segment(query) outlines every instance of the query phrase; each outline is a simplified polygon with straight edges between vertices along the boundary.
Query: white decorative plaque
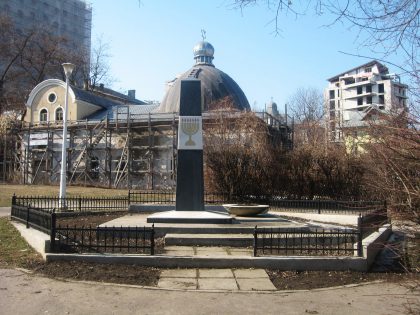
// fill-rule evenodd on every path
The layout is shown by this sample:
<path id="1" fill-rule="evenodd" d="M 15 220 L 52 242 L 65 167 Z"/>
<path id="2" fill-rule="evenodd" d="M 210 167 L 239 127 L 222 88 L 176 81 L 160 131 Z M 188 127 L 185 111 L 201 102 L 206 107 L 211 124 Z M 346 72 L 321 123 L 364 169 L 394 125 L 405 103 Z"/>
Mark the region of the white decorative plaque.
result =
<path id="1" fill-rule="evenodd" d="M 203 150 L 202 122 L 202 116 L 179 116 L 178 139 L 178 150 Z"/>

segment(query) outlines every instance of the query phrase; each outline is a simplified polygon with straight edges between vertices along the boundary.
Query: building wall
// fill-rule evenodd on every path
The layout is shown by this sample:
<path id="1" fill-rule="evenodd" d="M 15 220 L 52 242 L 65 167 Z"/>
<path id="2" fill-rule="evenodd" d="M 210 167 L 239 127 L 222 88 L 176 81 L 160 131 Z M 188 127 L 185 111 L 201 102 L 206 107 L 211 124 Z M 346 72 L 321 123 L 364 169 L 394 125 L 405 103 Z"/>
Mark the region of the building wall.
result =
<path id="1" fill-rule="evenodd" d="M 54 124 L 55 123 L 61 123 L 61 120 L 57 121 L 55 115 L 57 109 L 60 108 L 64 109 L 65 99 L 65 88 L 61 86 L 48 86 L 38 91 L 38 92 L 31 103 L 28 107 L 24 117 L 24 121 L 34 124 L 40 124 L 40 114 L 41 110 L 46 109 L 48 113 L 47 122 Z M 83 119 L 88 115 L 98 111 L 102 107 L 76 100 L 72 97 L 72 93 L 69 93 L 68 104 L 68 120 L 74 121 Z"/>
<path id="2" fill-rule="evenodd" d="M 85 58 L 89 62 L 91 45 L 91 32 L 92 10 L 90 6 L 83 0 L 0 0 L 0 12 L 9 16 L 16 25 L 18 29 L 24 30 L 29 29 L 34 26 L 45 26 L 47 30 L 54 35 L 69 39 L 68 48 L 79 54 L 85 52 Z"/>
<path id="3" fill-rule="evenodd" d="M 365 126 L 363 119 L 365 111 L 373 107 L 382 111 L 389 111 L 406 106 L 407 92 L 407 86 L 399 82 L 397 77 L 388 74 L 388 70 L 379 64 L 372 64 L 353 69 L 334 78 L 329 80 L 329 84 L 324 93 L 325 105 L 325 109 L 327 120 L 327 126 L 329 133 L 329 139 L 332 141 L 344 141 L 344 132 L 346 128 L 363 127 Z"/>

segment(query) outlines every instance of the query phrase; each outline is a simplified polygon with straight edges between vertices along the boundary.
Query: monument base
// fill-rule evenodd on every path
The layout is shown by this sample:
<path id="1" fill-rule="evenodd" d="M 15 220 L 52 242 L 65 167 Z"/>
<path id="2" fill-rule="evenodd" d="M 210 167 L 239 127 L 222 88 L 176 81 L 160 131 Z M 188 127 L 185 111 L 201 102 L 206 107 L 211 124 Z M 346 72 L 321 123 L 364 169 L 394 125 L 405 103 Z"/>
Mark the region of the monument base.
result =
<path id="1" fill-rule="evenodd" d="M 206 211 L 179 211 L 173 210 L 171 211 L 161 212 L 150 215 L 147 219 L 147 223 L 176 223 L 183 224 L 181 223 L 204 224 L 233 224 L 233 218 L 229 215 Z"/>

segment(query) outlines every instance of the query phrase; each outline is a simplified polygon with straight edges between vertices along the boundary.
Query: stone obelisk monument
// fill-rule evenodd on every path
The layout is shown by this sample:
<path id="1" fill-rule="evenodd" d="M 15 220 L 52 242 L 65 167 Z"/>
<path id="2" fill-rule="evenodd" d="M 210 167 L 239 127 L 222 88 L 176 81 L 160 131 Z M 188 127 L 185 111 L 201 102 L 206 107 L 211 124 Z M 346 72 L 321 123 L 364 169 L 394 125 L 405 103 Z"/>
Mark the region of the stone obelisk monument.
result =
<path id="1" fill-rule="evenodd" d="M 178 211 L 204 211 L 204 189 L 203 166 L 203 146 L 202 125 L 201 102 L 201 82 L 195 79 L 181 81 L 180 98 L 180 105 L 178 131 L 178 154 L 176 190 L 176 205 L 175 209 Z"/>
<path id="2" fill-rule="evenodd" d="M 202 102 L 201 95 L 201 81 L 196 79 L 181 80 L 180 99 L 180 105 L 178 131 L 177 181 L 176 182 L 176 201 L 175 210 L 158 213 L 150 215 L 147 219 L 147 223 L 209 223 L 228 224 L 232 223 L 232 218 L 228 215 L 209 211 L 205 211 L 204 200 L 203 154 L 203 140 L 201 106 Z"/>

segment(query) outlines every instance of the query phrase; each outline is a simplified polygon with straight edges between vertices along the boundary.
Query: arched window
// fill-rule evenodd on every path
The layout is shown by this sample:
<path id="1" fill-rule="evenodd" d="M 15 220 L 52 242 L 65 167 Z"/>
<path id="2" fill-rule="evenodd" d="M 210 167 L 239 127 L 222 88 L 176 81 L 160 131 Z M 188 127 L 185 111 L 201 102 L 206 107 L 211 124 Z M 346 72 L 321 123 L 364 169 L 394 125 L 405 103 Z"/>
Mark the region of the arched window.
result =
<path id="1" fill-rule="evenodd" d="M 55 112 L 55 121 L 63 121 L 63 109 L 62 107 L 58 107 Z"/>
<path id="2" fill-rule="evenodd" d="M 40 111 L 39 121 L 42 122 L 47 122 L 48 120 L 48 113 L 47 108 L 46 110 L 45 108 Z"/>

